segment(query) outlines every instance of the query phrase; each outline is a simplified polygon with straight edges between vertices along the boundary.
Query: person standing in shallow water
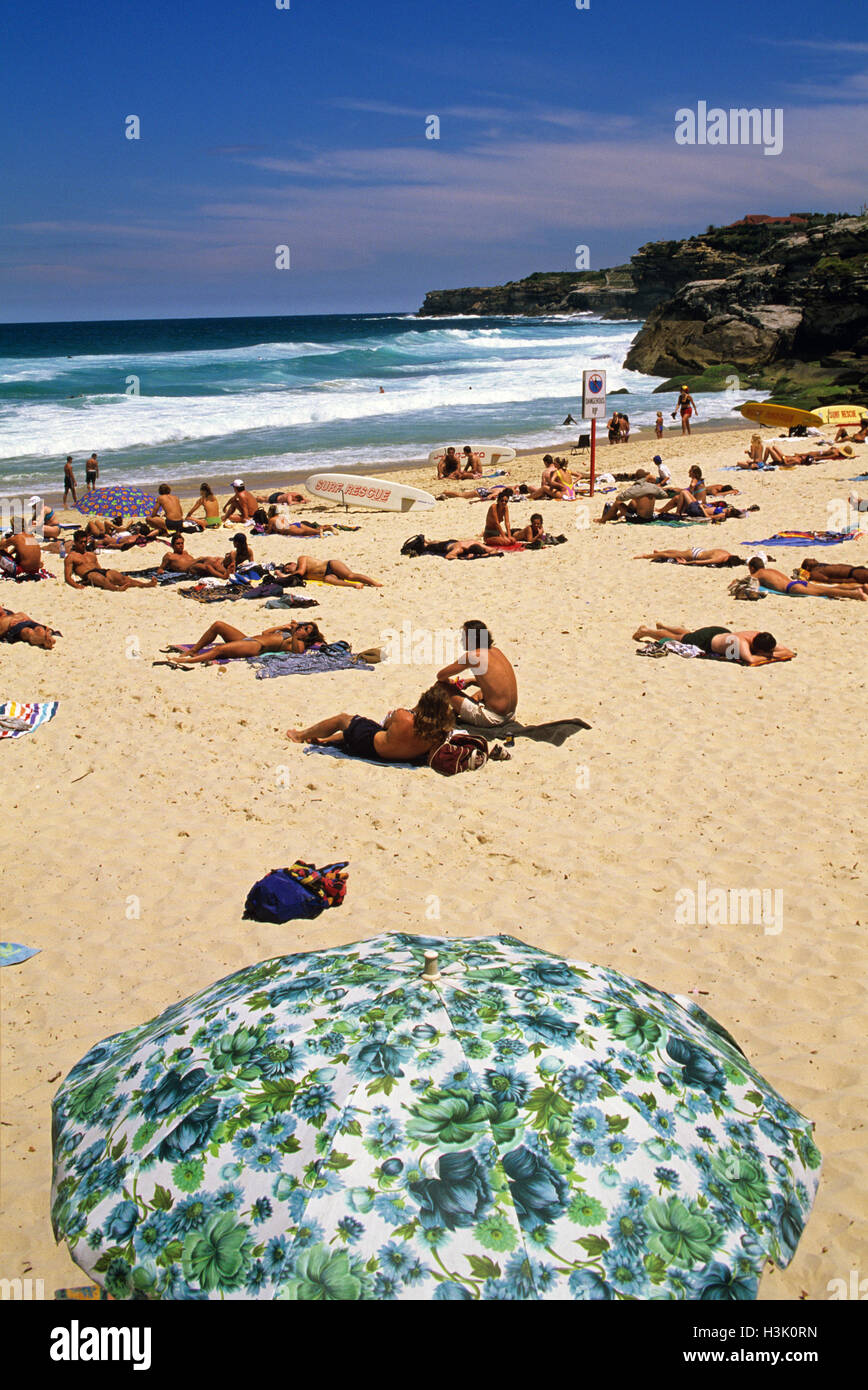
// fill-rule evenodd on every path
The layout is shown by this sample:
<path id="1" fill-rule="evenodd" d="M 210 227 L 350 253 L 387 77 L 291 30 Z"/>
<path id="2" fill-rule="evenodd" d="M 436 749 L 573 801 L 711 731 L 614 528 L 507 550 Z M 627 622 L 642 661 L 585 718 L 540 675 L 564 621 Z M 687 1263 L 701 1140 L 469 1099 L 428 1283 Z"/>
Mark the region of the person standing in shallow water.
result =
<path id="1" fill-rule="evenodd" d="M 75 476 L 73 469 L 73 461 L 72 456 L 67 456 L 66 462 L 64 468 L 64 491 L 63 504 L 66 508 L 69 493 L 72 493 L 73 506 L 77 504 L 77 488 Z"/>

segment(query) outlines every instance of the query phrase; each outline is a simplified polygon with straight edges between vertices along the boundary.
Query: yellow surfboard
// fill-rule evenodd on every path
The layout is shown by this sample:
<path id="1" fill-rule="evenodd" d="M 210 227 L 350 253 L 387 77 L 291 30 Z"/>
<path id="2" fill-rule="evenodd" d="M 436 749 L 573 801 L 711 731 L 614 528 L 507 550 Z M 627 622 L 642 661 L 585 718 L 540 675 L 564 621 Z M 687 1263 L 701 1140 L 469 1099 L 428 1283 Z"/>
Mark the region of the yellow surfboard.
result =
<path id="1" fill-rule="evenodd" d="M 864 418 L 868 418 L 868 407 L 856 404 L 840 404 L 820 407 L 816 407 L 813 413 L 820 417 L 822 423 L 832 426 L 858 426 Z"/>
<path id="2" fill-rule="evenodd" d="M 820 414 L 770 402 L 758 402 L 752 401 L 744 404 L 738 409 L 747 420 L 763 426 L 777 426 L 788 428 L 795 426 L 821 426 L 824 422 Z"/>

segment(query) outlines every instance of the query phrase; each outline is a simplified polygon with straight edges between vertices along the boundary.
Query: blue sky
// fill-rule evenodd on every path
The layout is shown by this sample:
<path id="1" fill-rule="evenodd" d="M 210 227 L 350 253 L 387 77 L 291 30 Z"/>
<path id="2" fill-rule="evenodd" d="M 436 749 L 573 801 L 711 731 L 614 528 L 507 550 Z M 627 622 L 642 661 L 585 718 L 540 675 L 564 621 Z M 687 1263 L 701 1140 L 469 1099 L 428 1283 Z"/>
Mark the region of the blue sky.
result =
<path id="1" fill-rule="evenodd" d="M 497 283 L 538 270 L 572 269 L 576 244 L 588 245 L 592 268 L 617 264 L 645 241 L 684 235 L 758 211 L 855 210 L 868 198 L 868 60 L 863 1 L 734 3 L 710 8 L 597 0 L 579 12 L 573 0 L 295 0 L 283 11 L 270 0 L 156 0 L 132 6 L 84 1 L 75 7 L 15 7 L 7 21 L 3 117 L 3 211 L 0 229 L 0 316 L 6 321 L 416 309 L 428 288 Z M 674 144 L 674 112 L 702 100 L 712 105 L 780 107 L 784 113 L 784 152 L 767 158 L 758 147 L 690 148 Z M 290 246 L 291 269 L 275 270 L 275 246 Z M 128 114 L 142 121 L 139 141 L 123 136 Z M 440 118 L 440 140 L 425 139 L 425 117 Z"/>

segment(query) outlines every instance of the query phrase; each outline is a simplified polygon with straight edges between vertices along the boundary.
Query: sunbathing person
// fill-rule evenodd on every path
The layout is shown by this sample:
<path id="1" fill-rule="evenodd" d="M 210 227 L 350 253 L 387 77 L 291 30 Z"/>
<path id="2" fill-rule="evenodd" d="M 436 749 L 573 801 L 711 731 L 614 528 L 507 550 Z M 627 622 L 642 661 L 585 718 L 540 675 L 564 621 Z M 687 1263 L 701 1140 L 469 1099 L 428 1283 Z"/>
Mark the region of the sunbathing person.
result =
<path id="1" fill-rule="evenodd" d="M 55 646 L 55 637 L 61 634 L 31 619 L 27 614 L 0 607 L 0 640 L 9 644 L 23 643 L 49 650 Z"/>
<path id="2" fill-rule="evenodd" d="M 42 549 L 33 535 L 20 530 L 7 536 L 0 543 L 0 553 L 7 557 L 18 574 L 38 576 L 42 568 Z"/>
<path id="3" fill-rule="evenodd" d="M 495 501 L 489 508 L 486 518 L 483 536 L 483 541 L 489 546 L 509 546 L 515 543 L 515 538 L 511 532 L 508 505 L 513 494 L 511 488 L 505 488 L 498 496 Z"/>
<path id="4" fill-rule="evenodd" d="M 32 519 L 30 523 L 30 531 L 35 534 L 39 532 L 42 538 L 50 541 L 59 539 L 61 535 L 61 528 L 57 522 L 55 509 L 47 506 L 39 496 L 33 496 L 28 499 L 28 505 L 32 511 Z"/>
<path id="5" fill-rule="evenodd" d="M 840 426 L 835 437 L 835 443 L 847 442 L 854 443 L 862 443 L 868 441 L 868 416 L 861 419 L 859 427 L 852 435 L 848 435 L 846 426 Z"/>
<path id="6" fill-rule="evenodd" d="M 260 505 L 282 505 L 287 506 L 304 503 L 310 500 L 307 496 L 296 491 L 288 490 L 271 492 L 267 497 L 256 497 Z"/>
<path id="7" fill-rule="evenodd" d="M 515 486 L 508 484 L 493 484 L 489 486 L 481 486 L 470 491 L 464 490 L 448 490 L 436 495 L 436 500 L 442 500 L 460 498 L 471 502 L 490 501 L 494 500 L 505 490 L 511 490 L 514 495 L 533 496 L 537 495 L 525 483 Z"/>
<path id="8" fill-rule="evenodd" d="M 240 567 L 254 563 L 254 555 L 245 533 L 241 532 L 233 536 L 231 542 L 233 549 L 223 557 L 223 566 L 227 574 L 237 573 Z"/>
<path id="9" fill-rule="evenodd" d="M 649 522 L 654 519 L 655 504 L 658 499 L 668 503 L 669 494 L 655 482 L 640 480 L 618 493 L 614 500 L 605 504 L 600 518 L 594 520 L 600 524 L 615 520 L 622 516 L 631 521 L 638 522 Z"/>
<path id="10" fill-rule="evenodd" d="M 489 546 L 475 538 L 451 541 L 443 556 L 447 560 L 472 559 L 487 556 L 502 556 L 503 552 L 495 546 Z M 429 553 L 439 553 L 433 551 Z"/>
<path id="11" fill-rule="evenodd" d="M 496 726 L 511 721 L 514 717 L 517 705 L 517 682 L 514 669 L 504 654 L 495 647 L 493 638 L 486 625 L 478 621 L 467 621 L 462 626 L 465 650 L 462 658 L 439 671 L 436 679 L 444 685 L 456 715 L 461 722 L 483 727 Z M 468 686 L 477 687 L 480 694 L 468 696 L 464 692 Z M 465 669 L 472 673 L 469 679 L 455 679 Z"/>
<path id="12" fill-rule="evenodd" d="M 276 572 L 280 576 L 296 575 L 301 578 L 314 579 L 332 585 L 354 587 L 383 587 L 380 583 L 368 577 L 354 572 L 342 560 L 325 560 L 301 554 L 297 560 L 283 566 Z"/>
<path id="13" fill-rule="evenodd" d="M 464 445 L 462 452 L 461 464 L 462 462 L 461 477 L 468 477 L 473 476 L 482 477 L 482 459 L 479 453 L 474 452 L 469 445 Z"/>
<path id="14" fill-rule="evenodd" d="M 159 567 L 161 571 L 188 574 L 192 577 L 209 577 L 227 580 L 230 576 L 230 572 L 219 557 L 212 556 L 197 558 L 186 552 L 184 536 L 177 533 L 172 539 L 170 552 L 164 556 Z"/>
<path id="15" fill-rule="evenodd" d="M 846 445 L 842 448 L 832 445 L 823 450 L 786 455 L 776 446 L 769 446 L 766 452 L 767 457 L 782 467 L 793 467 L 799 465 L 807 466 L 830 460 L 838 461 L 850 459 L 854 456 L 854 451 L 851 446 Z"/>
<path id="16" fill-rule="evenodd" d="M 639 559 L 646 559 L 659 562 L 672 561 L 679 564 L 691 566 L 724 568 L 741 566 L 747 564 L 746 560 L 723 549 L 702 549 L 697 546 L 687 549 L 669 549 L 655 550 L 650 553 L 632 557 Z"/>
<path id="17" fill-rule="evenodd" d="M 276 534 L 294 537 L 321 537 L 327 533 L 336 535 L 336 528 L 329 524 L 320 525 L 291 519 L 273 504 L 266 515 L 261 509 L 254 515 L 254 521 L 264 526 L 266 534 Z"/>
<path id="18" fill-rule="evenodd" d="M 179 499 L 172 493 L 171 488 L 168 484 L 164 483 L 158 487 L 158 500 L 153 512 L 146 517 L 147 522 L 153 530 L 161 534 L 168 532 L 181 531 L 184 519 L 182 506 Z"/>
<path id="19" fill-rule="evenodd" d="M 767 632 L 743 631 L 733 632 L 723 627 L 711 626 L 690 631 L 680 626 L 658 623 L 654 628 L 640 627 L 633 635 L 633 641 L 656 640 L 674 640 L 686 645 L 698 646 L 706 655 L 717 655 L 750 666 L 756 666 L 779 660 L 788 660 L 797 653 L 777 645 L 774 635 Z"/>
<path id="20" fill-rule="evenodd" d="M 835 584 L 851 582 L 862 585 L 868 584 L 868 566 L 852 566 L 823 562 L 814 558 L 808 557 L 801 562 L 800 569 L 809 580 L 818 583 Z"/>
<path id="21" fill-rule="evenodd" d="M 233 496 L 223 505 L 223 519 L 227 521 L 237 516 L 236 525 L 240 521 L 250 521 L 259 504 L 256 497 L 246 489 L 244 482 L 240 479 L 235 479 L 233 483 Z"/>
<path id="22" fill-rule="evenodd" d="M 189 650 L 174 644 L 163 650 L 179 654 L 174 659 L 162 664 L 172 666 L 200 664 L 231 659 L 243 659 L 271 652 L 301 654 L 316 644 L 326 642 L 315 622 L 297 623 L 293 620 L 287 625 L 270 628 L 255 636 L 247 636 L 238 629 L 222 621 L 214 622 Z M 208 651 L 201 650 L 216 643 L 219 638 L 221 644 Z"/>
<path id="23" fill-rule="evenodd" d="M 458 478 L 461 473 L 461 460 L 457 455 L 455 446 L 449 446 L 443 455 L 439 457 L 436 478 Z"/>
<path id="24" fill-rule="evenodd" d="M 514 533 L 516 539 L 530 545 L 538 542 L 541 546 L 544 539 L 543 519 L 541 514 L 536 513 L 531 516 L 529 525 Z"/>
<path id="25" fill-rule="evenodd" d="M 94 587 L 117 592 L 124 592 L 131 588 L 154 588 L 158 584 L 155 577 L 147 581 L 137 580 L 118 571 L 100 567 L 96 555 L 87 549 L 88 541 L 84 531 L 75 531 L 71 548 L 65 559 L 64 566 L 65 583 L 74 588 Z M 74 574 L 80 582 L 76 582 Z"/>
<path id="26" fill-rule="evenodd" d="M 192 505 L 186 514 L 185 519 L 190 520 L 199 509 L 203 509 L 203 518 L 204 526 L 210 528 L 222 526 L 222 519 L 219 501 L 207 483 L 202 483 L 200 487 L 200 497 Z"/>
<path id="27" fill-rule="evenodd" d="M 749 573 L 765 588 L 794 597 L 817 596 L 839 599 L 853 599 L 859 601 L 868 601 L 868 589 L 864 585 L 853 583 L 838 585 L 829 585 L 801 579 L 788 579 L 780 570 L 768 568 L 765 556 L 753 556 L 748 563 Z"/>
<path id="28" fill-rule="evenodd" d="M 455 717 L 443 686 L 435 685 L 422 693 L 413 710 L 399 708 L 390 712 L 382 724 L 362 716 L 343 713 L 323 720 L 305 730 L 287 729 L 286 737 L 294 742 L 336 747 L 349 756 L 383 762 L 424 762 L 433 751 L 445 741 L 455 724 Z"/>

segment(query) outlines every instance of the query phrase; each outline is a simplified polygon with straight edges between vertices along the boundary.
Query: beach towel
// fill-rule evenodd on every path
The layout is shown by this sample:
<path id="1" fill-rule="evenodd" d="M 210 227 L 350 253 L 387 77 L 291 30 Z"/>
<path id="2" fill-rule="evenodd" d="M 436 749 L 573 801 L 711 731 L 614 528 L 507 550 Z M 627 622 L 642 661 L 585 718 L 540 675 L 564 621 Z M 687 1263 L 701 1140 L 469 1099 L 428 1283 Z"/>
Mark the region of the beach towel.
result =
<path id="1" fill-rule="evenodd" d="M 0 557 L 0 578 L 14 580 L 15 582 L 36 581 L 56 578 L 53 574 L 43 566 L 36 574 L 23 573 L 17 562 L 4 553 Z"/>
<path id="2" fill-rule="evenodd" d="M 712 652 L 706 652 L 694 645 L 681 642 L 675 639 L 662 639 L 658 641 L 651 641 L 637 648 L 636 655 L 648 657 L 657 657 L 673 654 L 688 658 L 698 658 L 726 662 L 731 665 L 744 666 L 743 662 L 734 662 L 724 655 Z M 792 659 L 792 657 L 778 658 L 779 661 Z M 757 669 L 752 666 L 745 669 Z"/>
<path id="3" fill-rule="evenodd" d="M 798 546 L 807 545 L 834 545 L 862 538 L 863 533 L 857 530 L 848 532 L 828 531 L 784 531 L 762 540 L 746 541 L 742 544 L 753 546 L 782 545 Z"/>
<path id="4" fill-rule="evenodd" d="M 342 670 L 356 670 L 373 671 L 374 666 L 353 654 L 346 641 L 335 641 L 300 654 L 286 653 L 265 653 L 259 656 L 247 658 L 250 663 L 257 666 L 256 679 L 263 679 L 293 674 L 325 673 Z"/>
<path id="5" fill-rule="evenodd" d="M 557 747 L 562 746 L 565 741 L 583 729 L 591 729 L 590 725 L 578 718 L 564 718 L 534 725 L 526 726 L 516 721 L 509 721 L 503 724 L 486 727 L 486 734 L 507 741 L 520 737 L 530 739 L 537 742 L 545 742 Z M 458 721 L 455 727 L 467 732 L 479 733 L 479 726 L 467 725 Z"/>
<path id="6" fill-rule="evenodd" d="M 40 948 L 32 948 L 17 943 L 5 942 L 0 942 L 0 967 L 21 963 L 38 953 Z"/>
<path id="7" fill-rule="evenodd" d="M 279 597 L 270 598 L 264 605 L 266 609 L 280 609 L 319 606 L 319 602 L 312 598 L 303 596 L 293 593 L 284 593 Z"/>
<path id="8" fill-rule="evenodd" d="M 371 766 L 381 767 L 385 766 L 417 771 L 426 765 L 415 762 L 408 762 L 377 759 L 367 759 L 345 753 L 337 746 L 307 745 L 303 750 L 305 754 L 318 754 L 337 758 L 341 760 L 356 763 L 361 763 Z"/>
<path id="9" fill-rule="evenodd" d="M 59 701 L 18 703 L 10 701 L 0 704 L 0 738 L 15 738 L 32 731 L 53 718 L 59 706 Z"/>
<path id="10" fill-rule="evenodd" d="M 156 565 L 138 570 L 132 570 L 127 572 L 131 578 L 148 580 L 152 578 L 156 578 L 159 586 L 174 584 L 185 581 L 189 582 L 190 578 L 189 574 L 170 571 L 161 571 Z"/>
<path id="11" fill-rule="evenodd" d="M 54 1300 L 73 1301 L 114 1301 L 111 1296 L 102 1288 L 97 1285 L 89 1285 L 87 1286 L 78 1286 L 61 1289 L 57 1289 L 54 1294 Z"/>

